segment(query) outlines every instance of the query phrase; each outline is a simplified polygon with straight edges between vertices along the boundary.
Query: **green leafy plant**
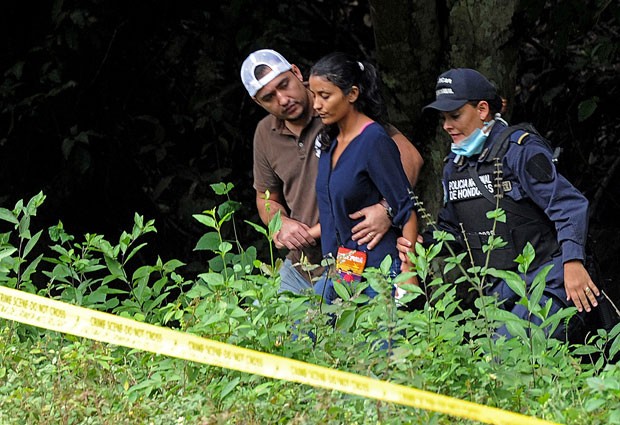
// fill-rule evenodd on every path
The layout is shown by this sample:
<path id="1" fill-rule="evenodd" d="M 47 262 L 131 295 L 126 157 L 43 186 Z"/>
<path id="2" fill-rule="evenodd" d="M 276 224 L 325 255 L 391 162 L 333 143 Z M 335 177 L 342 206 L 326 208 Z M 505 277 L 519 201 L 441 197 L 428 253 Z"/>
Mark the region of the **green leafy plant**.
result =
<path id="1" fill-rule="evenodd" d="M 198 216 L 208 231 L 196 246 L 216 259 L 205 262 L 205 270 L 190 281 L 181 275 L 182 261 L 157 259 L 153 265 L 135 264 L 147 234 L 154 232 L 154 223 L 136 214 L 131 232 L 122 232 L 117 243 L 110 243 L 104 236 L 87 234 L 81 240 L 66 232 L 61 222 L 49 229 L 49 248 L 39 246 L 46 234 L 32 230 L 31 220 L 45 198 L 40 194 L 26 203 L 18 202 L 13 210 L 0 210 L 0 216 L 13 230 L 2 235 L 2 284 L 155 324 L 164 325 L 228 343 L 419 388 L 568 424 L 619 424 L 618 409 L 609 407 L 617 399 L 620 371 L 611 360 L 618 355 L 620 326 L 591 334 L 586 344 L 575 346 L 543 338 L 544 332 L 569 316 L 570 312 L 553 315 L 537 302 L 544 280 L 544 272 L 528 289 L 516 273 L 467 267 L 462 255 L 441 258 L 441 245 L 450 243 L 450 236 L 438 232 L 438 244 L 424 248 L 417 245 L 414 259 L 417 276 L 427 284 L 422 287 L 404 285 L 407 274 L 390 279 L 391 260 L 387 259 L 378 268 L 365 270 L 365 282 L 357 287 L 338 286 L 339 299 L 330 306 L 322 305 L 316 297 L 279 293 L 277 274 L 265 273 L 250 248 L 242 249 L 240 241 L 225 241 L 222 226 L 233 226 L 228 195 L 233 186 L 223 185 L 213 188 L 226 198 L 223 204 Z M 393 423 L 470 423 L 466 420 L 283 381 L 278 381 L 51 332 L 0 319 L 0 420 L 4 423 L 215 423 Z M 455 280 L 445 279 L 445 271 L 502 276 L 522 298 L 520 302 L 542 321 L 539 327 L 501 310 L 493 297 L 478 297 L 474 306 L 462 302 Z M 489 329 L 505 323 L 516 336 L 508 340 L 490 338 Z M 518 259 L 520 272 L 528 269 L 534 254 L 529 246 Z M 392 295 L 394 283 L 408 291 L 397 303 Z M 361 292 L 368 285 L 379 293 L 371 300 Z M 409 311 L 407 302 L 423 300 L 423 307 Z"/>

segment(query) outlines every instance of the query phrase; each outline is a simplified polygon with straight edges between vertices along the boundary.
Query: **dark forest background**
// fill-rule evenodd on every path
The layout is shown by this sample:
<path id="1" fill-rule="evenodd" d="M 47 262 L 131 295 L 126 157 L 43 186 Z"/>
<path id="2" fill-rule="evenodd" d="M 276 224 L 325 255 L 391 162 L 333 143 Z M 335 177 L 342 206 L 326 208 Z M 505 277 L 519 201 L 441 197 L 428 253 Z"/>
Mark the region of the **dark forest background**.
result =
<path id="1" fill-rule="evenodd" d="M 42 191 L 48 196 L 37 220 L 41 227 L 62 221 L 69 234 L 98 233 L 113 239 L 132 226 L 134 211 L 156 221 L 157 232 L 144 254 L 180 259 L 188 264 L 188 271 L 203 271 L 207 266 L 205 254 L 192 249 L 205 230 L 192 216 L 221 202 L 208 185 L 222 181 L 235 183 L 231 197 L 243 204 L 237 219 L 257 222 L 251 176 L 253 130 L 264 112 L 250 100 L 239 79 L 239 65 L 252 50 L 267 47 L 280 51 L 305 72 L 320 56 L 335 50 L 346 51 L 375 62 L 382 73 L 393 122 L 417 145 L 426 161 L 419 193 L 435 209 L 441 156 L 449 144 L 438 135 L 436 116 L 422 116 L 419 107 L 432 99 L 435 76 L 451 66 L 476 67 L 494 79 L 509 100 L 509 119 L 513 122 L 530 120 L 556 145 L 563 149 L 559 168 L 591 201 L 591 231 L 603 272 L 611 278 L 619 271 L 620 153 L 619 75 L 620 7 L 616 1 L 482 1 L 468 7 L 465 1 L 317 1 L 152 1 L 50 1 L 3 2 L 0 8 L 1 53 L 0 118 L 0 206 L 11 209 L 16 202 Z M 244 225 L 237 227 L 242 245 L 262 244 L 254 230 Z M 406 50 L 393 40 L 413 40 Z M 484 51 L 492 48 L 493 54 L 478 58 L 474 53 Z M 430 35 L 432 42 L 419 42 Z"/>

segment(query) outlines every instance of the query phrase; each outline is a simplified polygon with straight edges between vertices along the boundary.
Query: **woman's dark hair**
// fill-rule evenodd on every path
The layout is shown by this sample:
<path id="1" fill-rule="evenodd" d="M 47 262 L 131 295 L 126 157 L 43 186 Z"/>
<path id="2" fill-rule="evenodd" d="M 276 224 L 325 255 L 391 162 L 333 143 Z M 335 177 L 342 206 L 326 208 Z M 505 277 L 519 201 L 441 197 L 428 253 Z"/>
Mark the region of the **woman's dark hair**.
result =
<path id="1" fill-rule="evenodd" d="M 358 110 L 380 124 L 384 125 L 385 106 L 380 91 L 378 74 L 375 67 L 366 61 L 359 61 L 349 54 L 336 52 L 323 57 L 312 66 L 309 75 L 324 78 L 340 88 L 346 96 L 354 86 L 358 87 L 359 95 L 353 106 Z M 322 149 L 327 149 L 332 140 L 337 134 L 338 129 L 334 126 L 327 126 L 335 128 L 327 128 L 318 136 Z"/>

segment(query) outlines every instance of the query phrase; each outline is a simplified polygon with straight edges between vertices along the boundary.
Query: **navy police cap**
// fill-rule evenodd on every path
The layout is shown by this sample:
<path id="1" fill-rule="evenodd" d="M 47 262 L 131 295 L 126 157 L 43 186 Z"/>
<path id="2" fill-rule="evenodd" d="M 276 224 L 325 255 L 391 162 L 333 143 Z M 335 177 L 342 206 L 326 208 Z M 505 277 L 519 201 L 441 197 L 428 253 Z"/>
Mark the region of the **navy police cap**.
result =
<path id="1" fill-rule="evenodd" d="M 430 108 L 445 112 L 453 111 L 459 109 L 469 101 L 476 100 L 493 100 L 497 96 L 495 87 L 481 74 L 476 70 L 465 68 L 456 68 L 442 73 L 438 78 L 436 86 L 436 100 L 423 108 L 423 110 Z"/>

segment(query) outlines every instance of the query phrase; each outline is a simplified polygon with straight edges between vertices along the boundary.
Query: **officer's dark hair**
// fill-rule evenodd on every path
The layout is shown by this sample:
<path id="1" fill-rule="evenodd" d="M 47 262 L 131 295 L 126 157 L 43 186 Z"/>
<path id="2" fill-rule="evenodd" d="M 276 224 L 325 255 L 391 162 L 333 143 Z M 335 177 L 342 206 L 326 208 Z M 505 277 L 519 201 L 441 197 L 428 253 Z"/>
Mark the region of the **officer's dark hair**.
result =
<path id="1" fill-rule="evenodd" d="M 353 86 L 358 87 L 359 93 L 357 100 L 353 105 L 355 109 L 363 113 L 380 124 L 384 125 L 385 106 L 380 91 L 378 75 L 375 67 L 366 61 L 359 61 L 351 55 L 339 52 L 335 52 L 325 56 L 315 63 L 311 69 L 309 75 L 324 78 L 342 90 L 345 95 L 349 94 Z M 338 130 L 336 126 L 326 126 L 319 136 L 319 141 L 323 150 L 328 149 L 331 141 L 337 134 Z"/>
<path id="2" fill-rule="evenodd" d="M 502 112 L 503 106 L 502 98 L 496 94 L 493 99 L 484 99 L 472 100 L 468 101 L 469 104 L 476 107 L 480 101 L 486 101 L 489 105 L 491 116 L 495 116 L 495 114 Z"/>

